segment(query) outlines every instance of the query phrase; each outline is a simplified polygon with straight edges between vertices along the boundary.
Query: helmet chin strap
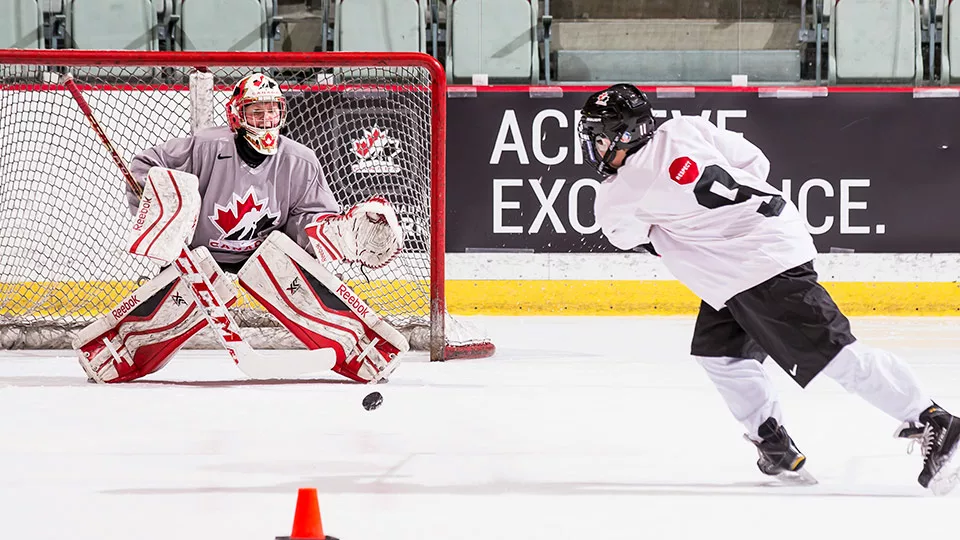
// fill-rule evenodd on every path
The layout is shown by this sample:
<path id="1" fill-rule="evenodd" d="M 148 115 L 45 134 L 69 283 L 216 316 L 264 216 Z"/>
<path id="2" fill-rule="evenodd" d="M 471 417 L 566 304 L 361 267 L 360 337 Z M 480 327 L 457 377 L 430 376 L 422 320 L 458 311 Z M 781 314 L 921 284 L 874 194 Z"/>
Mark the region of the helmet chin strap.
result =
<path id="1" fill-rule="evenodd" d="M 605 166 L 612 169 L 617 169 L 612 164 L 616 156 L 619 151 L 619 149 L 614 146 L 611 146 L 603 157 L 602 162 Z"/>
<path id="2" fill-rule="evenodd" d="M 620 167 L 614 167 L 612 164 L 620 150 L 625 150 L 620 148 L 618 142 L 611 141 L 606 153 L 601 160 L 602 166 L 609 171 L 615 171 Z M 619 141 L 623 134 L 621 131 L 615 140 Z"/>
<path id="3" fill-rule="evenodd" d="M 634 154 L 644 147 L 649 141 L 649 139 L 641 144 L 637 144 L 630 148 L 623 148 L 619 146 L 619 143 L 612 143 L 603 157 L 601 161 L 602 165 L 601 169 L 605 168 L 614 174 L 621 165 L 615 168 L 612 163 L 621 149 L 625 151 L 624 158 Z M 623 134 L 621 133 L 617 139 L 619 139 Z M 605 171 L 601 170 L 602 174 Z"/>

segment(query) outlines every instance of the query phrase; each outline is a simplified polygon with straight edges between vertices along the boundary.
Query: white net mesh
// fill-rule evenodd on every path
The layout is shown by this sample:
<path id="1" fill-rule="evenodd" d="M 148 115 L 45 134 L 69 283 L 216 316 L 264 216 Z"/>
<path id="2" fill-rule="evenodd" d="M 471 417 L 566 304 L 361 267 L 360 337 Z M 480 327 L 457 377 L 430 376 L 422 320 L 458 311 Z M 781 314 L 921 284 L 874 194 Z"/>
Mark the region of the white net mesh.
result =
<path id="1" fill-rule="evenodd" d="M 331 269 L 397 328 L 429 328 L 431 320 L 430 267 L 439 260 L 431 254 L 431 194 L 438 172 L 431 166 L 431 132 L 442 127 L 443 119 L 432 116 L 431 70 L 416 66 L 284 68 L 259 65 L 209 67 L 214 79 L 190 76 L 193 68 L 166 66 L 146 60 L 136 65 L 119 66 L 104 52 L 102 65 L 55 66 L 38 60 L 33 64 L 0 63 L 0 347 L 58 348 L 68 346 L 73 333 L 112 307 L 159 268 L 125 252 L 121 246 L 129 216 L 123 197 L 123 179 L 70 95 L 59 85 L 60 75 L 70 71 L 119 154 L 128 160 L 141 151 L 169 139 L 189 135 L 192 125 L 225 125 L 224 104 L 235 82 L 253 71 L 265 72 L 281 83 L 289 108 L 283 133 L 315 150 L 337 200 L 346 208 L 373 195 L 384 195 L 396 206 L 405 234 L 404 253 L 383 269 L 371 270 L 355 265 L 332 265 Z M 243 295 L 233 313 L 255 347 L 289 348 L 299 345 L 248 296 Z M 446 345 L 492 352 L 492 346 L 482 335 L 446 339 Z M 430 342 L 428 330 L 411 336 L 412 345 L 423 348 Z M 200 338 L 193 346 L 214 340 Z"/>

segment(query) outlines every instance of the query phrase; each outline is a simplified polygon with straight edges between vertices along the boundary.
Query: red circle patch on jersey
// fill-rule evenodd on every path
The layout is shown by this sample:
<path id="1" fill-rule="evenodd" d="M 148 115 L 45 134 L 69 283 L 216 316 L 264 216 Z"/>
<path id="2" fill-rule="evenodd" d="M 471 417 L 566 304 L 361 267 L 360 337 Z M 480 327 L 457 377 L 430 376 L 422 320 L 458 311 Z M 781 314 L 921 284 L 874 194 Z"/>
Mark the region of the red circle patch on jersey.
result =
<path id="1" fill-rule="evenodd" d="M 688 157 L 683 156 L 675 159 L 669 166 L 669 173 L 671 178 L 679 184 L 684 185 L 694 182 L 700 173 L 697 165 L 693 160 Z"/>

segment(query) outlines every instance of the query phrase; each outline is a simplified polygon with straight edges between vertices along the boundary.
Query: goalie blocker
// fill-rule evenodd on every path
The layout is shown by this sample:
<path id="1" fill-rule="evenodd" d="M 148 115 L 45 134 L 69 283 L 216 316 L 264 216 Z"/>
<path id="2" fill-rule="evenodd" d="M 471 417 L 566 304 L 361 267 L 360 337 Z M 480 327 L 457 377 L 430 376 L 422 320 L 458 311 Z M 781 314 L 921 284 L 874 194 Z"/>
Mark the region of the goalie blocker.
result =
<path id="1" fill-rule="evenodd" d="M 346 285 L 282 232 L 275 231 L 265 240 L 238 274 L 240 284 L 266 308 L 284 326 L 309 349 L 333 349 L 336 359 L 332 371 L 358 382 L 378 381 L 394 370 L 402 354 L 410 350 L 407 341 L 401 333 L 383 320 Z"/>

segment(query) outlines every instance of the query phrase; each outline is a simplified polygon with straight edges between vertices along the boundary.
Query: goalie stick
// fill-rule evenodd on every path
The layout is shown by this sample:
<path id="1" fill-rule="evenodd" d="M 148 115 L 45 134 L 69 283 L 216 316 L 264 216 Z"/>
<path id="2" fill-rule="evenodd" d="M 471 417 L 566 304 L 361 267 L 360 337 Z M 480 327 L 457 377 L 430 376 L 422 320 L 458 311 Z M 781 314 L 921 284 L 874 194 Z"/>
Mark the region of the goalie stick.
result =
<path id="1" fill-rule="evenodd" d="M 198 306 L 219 340 L 239 369 L 251 379 L 265 379 L 293 378 L 304 374 L 328 370 L 332 365 L 315 351 L 284 351 L 280 353 L 267 355 L 255 350 L 240 335 L 238 326 L 224 303 L 217 295 L 210 281 L 190 252 L 188 244 L 184 243 L 179 254 L 173 263 L 192 293 Z M 91 108 L 83 96 L 72 75 L 68 73 L 60 81 L 73 97 L 99 139 L 121 172 L 126 182 L 138 197 L 142 196 L 143 189 L 133 176 L 126 163 L 117 151 L 94 115 Z M 378 382 L 379 377 L 371 382 Z"/>

